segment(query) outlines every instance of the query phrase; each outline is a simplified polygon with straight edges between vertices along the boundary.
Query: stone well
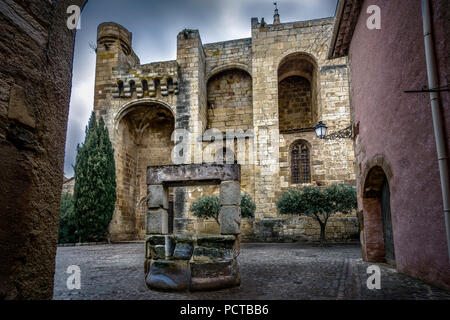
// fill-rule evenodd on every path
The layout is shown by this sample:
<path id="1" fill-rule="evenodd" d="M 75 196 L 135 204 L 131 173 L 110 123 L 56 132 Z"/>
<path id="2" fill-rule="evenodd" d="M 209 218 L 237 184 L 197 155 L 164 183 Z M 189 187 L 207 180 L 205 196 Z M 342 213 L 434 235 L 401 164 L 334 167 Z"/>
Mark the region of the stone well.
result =
<path id="1" fill-rule="evenodd" d="M 241 221 L 240 206 L 240 164 L 194 164 L 187 165 L 150 166 L 147 170 L 148 200 L 148 208 L 146 222 L 146 249 L 145 272 L 147 285 L 150 289 L 174 291 L 182 291 L 215 290 L 240 285 L 240 274 L 237 259 L 240 247 L 240 225 Z M 208 184 L 220 184 L 220 198 L 221 208 L 219 216 L 220 226 L 220 235 L 200 235 L 168 234 L 168 201 L 169 187 L 204 185 Z"/>

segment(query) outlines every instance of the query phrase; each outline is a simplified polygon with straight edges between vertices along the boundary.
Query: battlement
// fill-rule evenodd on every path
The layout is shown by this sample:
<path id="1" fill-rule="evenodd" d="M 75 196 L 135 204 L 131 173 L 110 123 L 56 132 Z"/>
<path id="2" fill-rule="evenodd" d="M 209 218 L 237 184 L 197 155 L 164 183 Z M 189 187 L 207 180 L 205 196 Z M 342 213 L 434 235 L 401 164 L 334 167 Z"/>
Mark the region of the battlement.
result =
<path id="1" fill-rule="evenodd" d="M 112 76 L 114 82 L 112 86 L 112 94 L 113 98 L 132 98 L 133 92 L 136 92 L 136 98 L 142 98 L 146 96 L 155 97 L 159 90 L 163 97 L 171 94 L 178 95 L 178 65 L 176 61 L 172 60 L 173 61 L 156 62 L 142 65 L 128 69 L 120 66 L 113 68 Z"/>

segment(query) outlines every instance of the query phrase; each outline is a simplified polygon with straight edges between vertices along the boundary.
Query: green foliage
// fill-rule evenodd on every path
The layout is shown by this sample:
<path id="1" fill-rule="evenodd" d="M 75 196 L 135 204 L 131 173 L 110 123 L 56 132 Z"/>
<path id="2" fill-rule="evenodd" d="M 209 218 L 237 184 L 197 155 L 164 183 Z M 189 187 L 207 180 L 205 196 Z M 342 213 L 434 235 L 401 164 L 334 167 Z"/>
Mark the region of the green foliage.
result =
<path id="1" fill-rule="evenodd" d="M 244 218 L 252 218 L 254 217 L 254 213 L 256 209 L 256 206 L 251 196 L 246 193 L 244 193 L 241 197 L 241 205 L 240 203 L 241 211 L 241 216 Z"/>
<path id="2" fill-rule="evenodd" d="M 219 223 L 218 219 L 220 210 L 220 202 L 219 197 L 215 196 L 205 196 L 198 199 L 191 204 L 190 210 L 195 216 L 199 218 L 206 219 L 213 218 Z"/>
<path id="3" fill-rule="evenodd" d="M 302 188 L 295 189 L 291 189 L 281 195 L 276 204 L 278 209 L 281 214 L 290 214 L 305 215 L 313 217 L 319 222 L 321 229 L 321 242 L 325 243 L 325 232 L 327 221 L 331 215 L 339 212 L 344 214 L 348 213 L 357 208 L 357 200 L 355 187 L 348 185 L 341 184 L 339 185 L 332 185 L 322 189 L 318 187 L 307 186 Z"/>
<path id="4" fill-rule="evenodd" d="M 60 217 L 58 239 L 58 243 L 74 243 L 78 241 L 78 237 L 76 233 L 76 226 L 74 210 L 73 196 L 67 193 L 63 193 L 61 199 Z"/>
<path id="5" fill-rule="evenodd" d="M 219 197 L 215 196 L 205 196 L 198 199 L 191 204 L 190 210 L 194 215 L 199 218 L 205 219 L 214 218 L 219 224 L 219 218 L 218 220 L 220 209 L 220 201 Z M 245 193 L 241 197 L 241 216 L 244 218 L 250 218 L 254 217 L 254 213 L 256 208 L 255 204 L 251 196 Z"/>
<path id="6" fill-rule="evenodd" d="M 78 147 L 78 152 L 74 168 L 75 174 L 74 203 L 76 224 L 78 230 L 79 240 L 83 242 L 90 241 L 101 241 L 106 238 L 108 226 L 112 218 L 116 199 L 116 180 L 114 156 L 114 152 L 109 137 L 108 131 L 102 118 L 97 122 L 93 112 L 86 130 L 86 136 L 84 144 Z"/>

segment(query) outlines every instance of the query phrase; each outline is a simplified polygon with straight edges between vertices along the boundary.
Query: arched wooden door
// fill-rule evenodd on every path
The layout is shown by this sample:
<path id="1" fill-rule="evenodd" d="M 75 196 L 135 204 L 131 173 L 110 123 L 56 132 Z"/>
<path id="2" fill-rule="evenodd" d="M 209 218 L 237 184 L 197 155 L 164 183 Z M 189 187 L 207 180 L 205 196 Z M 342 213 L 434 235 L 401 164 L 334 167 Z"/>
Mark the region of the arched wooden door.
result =
<path id="1" fill-rule="evenodd" d="M 395 252 L 394 243 L 392 222 L 390 202 L 390 195 L 389 182 L 385 178 L 381 191 L 381 204 L 382 218 L 384 237 L 385 254 L 386 262 L 390 264 L 395 264 Z"/>

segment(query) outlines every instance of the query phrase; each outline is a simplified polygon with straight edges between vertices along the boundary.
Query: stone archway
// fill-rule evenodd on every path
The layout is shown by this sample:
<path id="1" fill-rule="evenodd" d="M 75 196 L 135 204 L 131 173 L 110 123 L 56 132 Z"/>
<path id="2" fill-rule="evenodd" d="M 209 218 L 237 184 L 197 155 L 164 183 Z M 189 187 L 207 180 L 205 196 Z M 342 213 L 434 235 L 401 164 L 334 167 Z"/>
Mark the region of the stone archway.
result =
<path id="1" fill-rule="evenodd" d="M 390 194 L 389 182 L 392 176 L 391 172 L 385 162 L 383 157 L 376 157 L 372 166 L 366 166 L 361 192 L 362 200 L 363 217 L 362 240 L 363 259 L 370 262 L 387 262 L 391 264 L 395 264 L 395 252 L 393 230 L 391 217 Z"/>
<path id="2" fill-rule="evenodd" d="M 145 199 L 147 191 L 145 179 L 147 165 L 166 165 L 172 163 L 171 158 L 173 144 L 171 137 L 175 124 L 174 116 L 171 109 L 164 104 L 153 101 L 148 101 L 127 106 L 121 110 L 116 118 L 114 140 L 117 182 L 117 198 L 116 207 L 110 227 L 112 241 L 142 239 L 145 235 Z"/>

